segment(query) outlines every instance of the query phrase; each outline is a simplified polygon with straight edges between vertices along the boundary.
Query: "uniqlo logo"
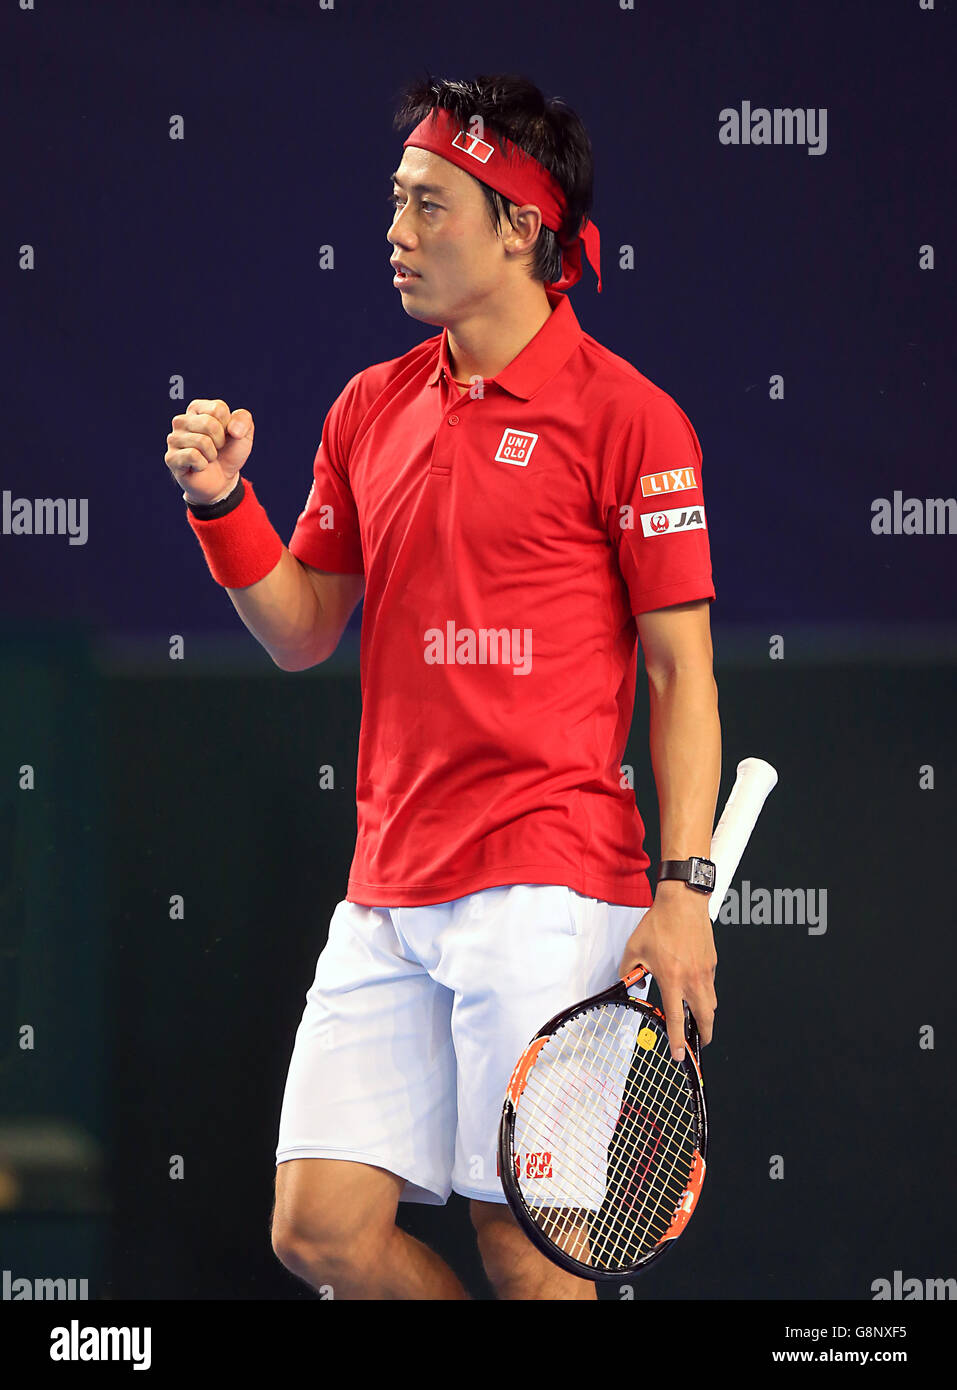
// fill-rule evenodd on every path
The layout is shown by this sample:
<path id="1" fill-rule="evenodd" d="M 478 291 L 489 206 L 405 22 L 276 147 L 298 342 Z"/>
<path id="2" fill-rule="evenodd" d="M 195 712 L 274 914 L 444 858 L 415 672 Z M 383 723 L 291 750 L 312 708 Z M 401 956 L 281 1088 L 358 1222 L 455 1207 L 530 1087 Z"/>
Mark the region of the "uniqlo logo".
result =
<path id="1" fill-rule="evenodd" d="M 544 1152 L 531 1152 L 526 1155 L 526 1179 L 552 1178 L 552 1156 L 550 1152 Z"/>
<path id="2" fill-rule="evenodd" d="M 646 497 L 693 488 L 697 487 L 693 467 L 687 467 L 679 469 L 670 470 L 641 477 L 642 495 Z"/>
<path id="3" fill-rule="evenodd" d="M 496 461 L 506 462 L 518 466 L 527 466 L 533 448 L 539 436 L 535 434 L 511 429 L 506 429 L 494 457 Z"/>
<path id="4" fill-rule="evenodd" d="M 492 145 L 476 136 L 470 134 L 464 130 L 460 130 L 451 142 L 454 147 L 462 150 L 483 164 L 487 163 L 494 149 Z"/>

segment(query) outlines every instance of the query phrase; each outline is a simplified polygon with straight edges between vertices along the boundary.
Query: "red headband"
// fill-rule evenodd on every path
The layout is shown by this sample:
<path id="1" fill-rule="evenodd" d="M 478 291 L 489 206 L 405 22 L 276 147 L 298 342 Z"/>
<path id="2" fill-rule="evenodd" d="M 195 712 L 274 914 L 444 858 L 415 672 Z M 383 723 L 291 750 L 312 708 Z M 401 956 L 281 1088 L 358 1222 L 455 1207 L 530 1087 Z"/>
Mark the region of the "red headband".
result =
<path id="1" fill-rule="evenodd" d="M 560 186 L 548 170 L 514 143 L 503 136 L 504 154 L 497 143 L 491 143 L 470 134 L 443 108 L 437 106 L 415 128 L 404 142 L 403 148 L 410 145 L 429 150 L 452 162 L 517 205 L 532 203 L 539 207 L 544 225 L 558 234 L 562 252 L 562 276 L 549 287 L 564 292 L 578 281 L 582 276 L 581 251 L 583 244 L 586 255 L 598 278 L 598 291 L 601 292 L 599 232 L 594 223 L 585 218 L 578 236 L 563 240 L 559 232 L 567 203 Z"/>

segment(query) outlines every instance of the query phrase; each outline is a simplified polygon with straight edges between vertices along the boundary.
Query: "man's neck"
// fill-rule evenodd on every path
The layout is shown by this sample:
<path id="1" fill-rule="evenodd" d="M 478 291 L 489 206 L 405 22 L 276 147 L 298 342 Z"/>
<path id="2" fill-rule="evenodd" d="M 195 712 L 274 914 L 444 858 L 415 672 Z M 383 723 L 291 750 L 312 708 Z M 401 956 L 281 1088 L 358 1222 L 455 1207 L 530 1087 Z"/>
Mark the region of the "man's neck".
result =
<path id="1" fill-rule="evenodd" d="M 467 386 L 472 377 L 493 378 L 524 349 L 548 319 L 553 309 L 541 285 L 536 285 L 520 295 L 509 294 L 508 303 L 464 320 L 448 327 L 448 344 L 449 366 L 454 379 Z"/>

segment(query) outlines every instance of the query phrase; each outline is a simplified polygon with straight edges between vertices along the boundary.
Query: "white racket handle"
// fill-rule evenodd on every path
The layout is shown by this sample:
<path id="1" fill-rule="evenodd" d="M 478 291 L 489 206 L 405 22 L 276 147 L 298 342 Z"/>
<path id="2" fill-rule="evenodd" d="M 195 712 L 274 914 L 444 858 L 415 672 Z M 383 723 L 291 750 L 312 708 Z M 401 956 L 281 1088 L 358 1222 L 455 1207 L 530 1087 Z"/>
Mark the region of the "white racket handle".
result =
<path id="1" fill-rule="evenodd" d="M 777 770 L 767 762 L 754 756 L 738 762 L 736 780 L 713 834 L 710 857 L 716 866 L 715 887 L 710 895 L 709 912 L 712 922 L 716 919 L 731 881 L 768 795 L 778 781 Z"/>

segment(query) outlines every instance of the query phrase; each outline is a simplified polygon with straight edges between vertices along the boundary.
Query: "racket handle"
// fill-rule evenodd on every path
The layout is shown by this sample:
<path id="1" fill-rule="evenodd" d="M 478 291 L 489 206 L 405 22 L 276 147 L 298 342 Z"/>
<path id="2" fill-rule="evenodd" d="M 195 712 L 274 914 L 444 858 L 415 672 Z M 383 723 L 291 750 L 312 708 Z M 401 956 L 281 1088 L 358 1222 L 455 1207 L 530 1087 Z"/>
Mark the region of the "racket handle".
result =
<path id="1" fill-rule="evenodd" d="M 712 921 L 716 920 L 728 888 L 768 795 L 778 781 L 777 770 L 766 761 L 755 757 L 748 757 L 738 762 L 735 782 L 713 834 L 710 855 L 716 869 L 714 889 L 710 895 L 709 912 Z M 696 1022 L 685 1002 L 685 1030 L 688 1041 L 700 1063 L 700 1040 Z M 638 964 L 621 981 L 626 989 L 640 983 L 650 973 L 645 966 Z"/>
<path id="2" fill-rule="evenodd" d="M 767 761 L 750 756 L 738 762 L 736 780 L 713 834 L 710 857 L 715 864 L 715 886 L 710 896 L 709 911 L 712 921 L 716 920 L 728 888 L 768 795 L 778 781 L 777 771 Z"/>
<path id="3" fill-rule="evenodd" d="M 715 864 L 715 885 L 709 899 L 709 912 L 712 922 L 716 920 L 726 893 L 767 797 L 778 781 L 777 770 L 766 761 L 755 757 L 748 757 L 738 762 L 735 782 L 713 834 L 710 857 Z M 700 1039 L 696 1022 L 686 1002 L 684 1006 L 686 1036 L 700 1066 Z"/>

